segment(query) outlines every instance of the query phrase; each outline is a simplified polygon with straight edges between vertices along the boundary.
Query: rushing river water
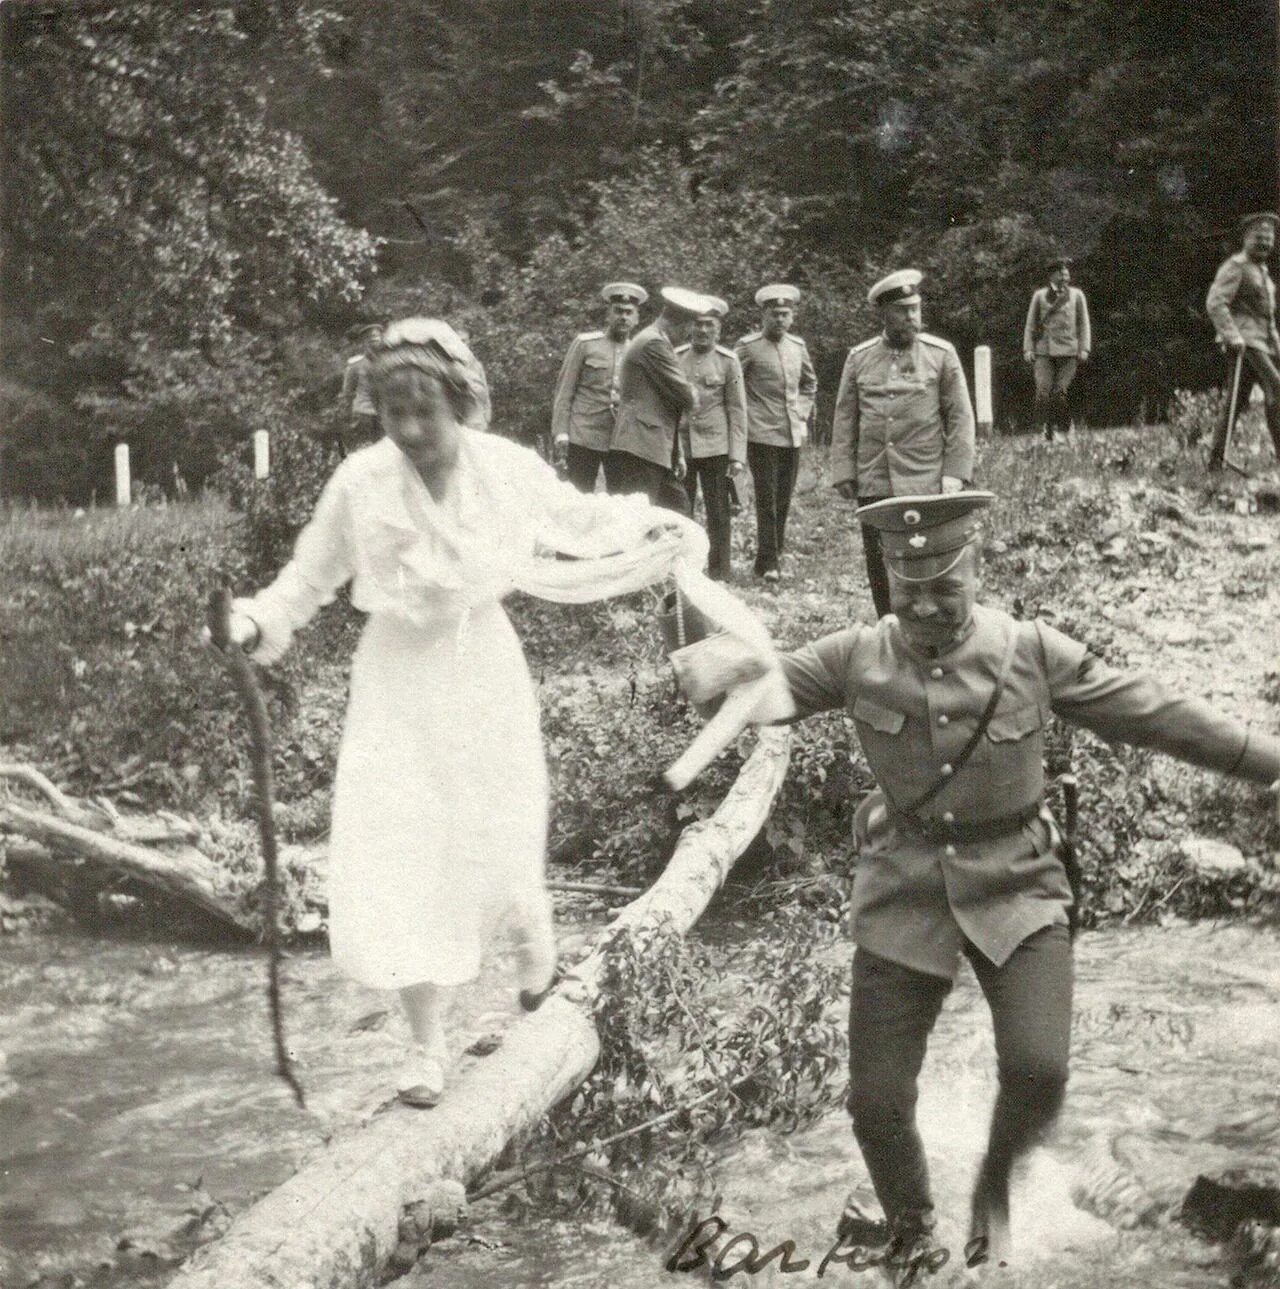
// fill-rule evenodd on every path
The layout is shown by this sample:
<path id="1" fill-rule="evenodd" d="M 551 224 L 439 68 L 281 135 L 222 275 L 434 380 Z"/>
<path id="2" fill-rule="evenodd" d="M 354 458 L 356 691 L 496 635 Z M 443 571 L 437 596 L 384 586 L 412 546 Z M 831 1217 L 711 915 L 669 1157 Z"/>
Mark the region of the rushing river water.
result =
<path id="1" fill-rule="evenodd" d="M 141 1287 L 163 1283 L 204 1219 L 206 1233 L 287 1176 L 328 1134 L 360 1121 L 386 1097 L 399 1052 L 400 1025 L 383 995 L 343 982 L 322 952 L 295 955 L 286 967 L 288 1020 L 314 1110 L 301 1113 L 271 1073 L 260 955 L 87 938 L 68 932 L 1 941 L 0 945 L 0 1234 L 0 1285 L 26 1286 L 43 1273 L 46 1283 Z M 1035 1155 L 1014 1196 L 1019 1271 L 1010 1283 L 1029 1286 L 1220 1286 L 1228 1279 L 1218 1251 L 1168 1224 L 1167 1215 L 1199 1174 L 1237 1166 L 1275 1175 L 1280 1151 L 1280 944 L 1270 932 L 1202 926 L 1116 931 L 1084 936 L 1077 947 L 1077 1022 L 1068 1106 L 1053 1142 Z M 504 1284 L 640 1289 L 695 1280 L 663 1271 L 665 1253 L 604 1222 L 516 1220 L 495 1200 L 477 1206 L 465 1234 L 435 1247 L 403 1285 L 473 1289 Z M 723 1160 L 723 1213 L 734 1231 L 752 1231 L 763 1250 L 791 1238 L 810 1270 L 773 1279 L 789 1284 L 813 1280 L 846 1193 L 859 1189 L 870 1199 L 844 1114 L 836 1112 L 793 1136 L 751 1132 Z M 922 1079 L 921 1121 L 933 1165 L 944 1239 L 954 1247 L 993 1092 L 993 1056 L 983 1002 L 967 970 L 939 1023 Z M 513 1018 L 510 979 L 499 962 L 457 1000 L 454 1029 L 460 1047 Z M 831 1266 L 824 1280 L 861 1283 L 847 1268 Z M 766 1273 L 734 1283 L 767 1284 Z M 932 1284 L 955 1280 L 950 1268 Z"/>

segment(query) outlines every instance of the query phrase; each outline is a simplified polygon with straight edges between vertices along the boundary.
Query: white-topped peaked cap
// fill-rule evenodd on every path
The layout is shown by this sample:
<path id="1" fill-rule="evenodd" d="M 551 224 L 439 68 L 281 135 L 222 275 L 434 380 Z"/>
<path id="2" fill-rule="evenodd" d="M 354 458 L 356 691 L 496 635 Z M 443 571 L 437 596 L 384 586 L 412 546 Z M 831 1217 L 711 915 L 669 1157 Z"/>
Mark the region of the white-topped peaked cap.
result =
<path id="1" fill-rule="evenodd" d="M 799 300 L 801 293 L 799 289 L 793 285 L 782 283 L 777 283 L 763 286 L 755 293 L 754 299 L 757 306 L 764 306 L 771 303 L 793 304 Z"/>
<path id="2" fill-rule="evenodd" d="M 706 306 L 699 316 L 710 316 L 720 319 L 727 315 L 729 308 L 728 303 L 720 297 L 706 296 Z"/>
<path id="3" fill-rule="evenodd" d="M 919 298 L 918 286 L 924 275 L 917 269 L 902 269 L 890 274 L 876 282 L 869 290 L 867 296 L 868 302 L 874 305 L 882 305 L 913 300 Z"/>
<path id="4" fill-rule="evenodd" d="M 676 286 L 669 286 L 661 288 L 660 295 L 665 307 L 676 313 L 682 314 L 690 318 L 712 312 L 712 302 L 717 298 Z"/>
<path id="5" fill-rule="evenodd" d="M 608 302 L 615 302 L 632 303 L 638 305 L 644 304 L 649 298 L 648 293 L 643 287 L 631 282 L 612 282 L 604 286 L 601 291 L 602 298 Z"/>

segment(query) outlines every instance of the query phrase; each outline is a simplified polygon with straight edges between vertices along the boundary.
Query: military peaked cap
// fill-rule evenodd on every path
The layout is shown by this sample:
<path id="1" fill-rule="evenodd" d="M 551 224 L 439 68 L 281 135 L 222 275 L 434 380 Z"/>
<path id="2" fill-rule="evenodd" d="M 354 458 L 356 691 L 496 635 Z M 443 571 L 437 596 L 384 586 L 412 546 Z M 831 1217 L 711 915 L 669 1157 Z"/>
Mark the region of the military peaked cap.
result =
<path id="1" fill-rule="evenodd" d="M 878 281 L 869 289 L 867 297 L 869 303 L 876 305 L 884 305 L 915 300 L 919 298 L 918 286 L 924 276 L 920 271 L 913 269 L 903 269 L 890 274 Z"/>
<path id="2" fill-rule="evenodd" d="M 887 560 L 906 561 L 929 558 L 957 552 L 975 540 L 981 530 L 981 514 L 995 499 L 995 493 L 978 490 L 967 490 L 953 493 L 894 497 L 860 507 L 856 512 L 857 521 L 880 531 L 884 556 Z"/>
<path id="3" fill-rule="evenodd" d="M 799 300 L 801 294 L 798 288 L 789 284 L 777 283 L 761 287 L 755 294 L 754 299 L 756 304 L 762 307 L 772 303 L 793 304 Z"/>
<path id="4" fill-rule="evenodd" d="M 648 299 L 648 292 L 642 287 L 636 284 L 628 282 L 614 282 L 603 286 L 601 293 L 603 299 L 609 302 L 632 303 L 638 305 L 644 304 Z"/>

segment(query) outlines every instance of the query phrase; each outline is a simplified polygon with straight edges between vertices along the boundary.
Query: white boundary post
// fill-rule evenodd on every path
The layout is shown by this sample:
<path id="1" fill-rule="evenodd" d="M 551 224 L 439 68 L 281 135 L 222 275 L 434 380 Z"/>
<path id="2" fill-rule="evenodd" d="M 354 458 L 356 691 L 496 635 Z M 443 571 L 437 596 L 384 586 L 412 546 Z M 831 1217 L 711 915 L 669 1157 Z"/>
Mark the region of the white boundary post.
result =
<path id="1" fill-rule="evenodd" d="M 978 433 L 990 435 L 993 427 L 992 390 L 991 386 L 992 364 L 992 351 L 988 345 L 980 345 L 975 348 L 974 359 L 975 407 Z"/>
<path id="2" fill-rule="evenodd" d="M 256 480 L 263 480 L 268 478 L 270 470 L 269 439 L 268 430 L 256 430 L 253 435 L 254 457 L 254 476 Z"/>
<path id="3" fill-rule="evenodd" d="M 123 442 L 116 445 L 114 452 L 116 505 L 120 507 L 128 507 L 131 503 L 131 484 L 129 450 L 128 444 Z"/>

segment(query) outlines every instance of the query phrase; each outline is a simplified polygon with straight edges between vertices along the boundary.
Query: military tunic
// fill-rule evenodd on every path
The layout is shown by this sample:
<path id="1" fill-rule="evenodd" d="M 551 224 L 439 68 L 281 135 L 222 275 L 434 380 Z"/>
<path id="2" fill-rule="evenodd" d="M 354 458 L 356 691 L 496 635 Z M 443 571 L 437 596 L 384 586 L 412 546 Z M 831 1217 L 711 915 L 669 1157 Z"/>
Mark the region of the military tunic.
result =
<path id="1" fill-rule="evenodd" d="M 618 375 L 625 342 L 613 342 L 603 330 L 580 333 L 571 344 L 562 363 L 554 395 L 552 417 L 552 436 L 600 452 L 608 452 L 618 400 Z"/>
<path id="2" fill-rule="evenodd" d="M 800 446 L 807 439 L 809 418 L 817 392 L 816 376 L 805 342 L 799 337 L 786 332 L 778 342 L 770 340 L 761 332 L 753 332 L 738 340 L 736 352 L 742 369 L 746 393 L 748 436 L 750 442 L 786 447 Z"/>
<path id="3" fill-rule="evenodd" d="M 1277 334 L 1275 311 L 1275 288 L 1266 264 L 1255 262 L 1243 250 L 1228 258 L 1219 268 L 1206 298 L 1206 310 L 1215 327 L 1220 340 L 1229 344 L 1245 343 L 1246 347 L 1261 350 L 1274 357 L 1280 355 L 1280 338 Z"/>
<path id="4" fill-rule="evenodd" d="M 686 376 L 699 393 L 699 407 L 689 418 L 690 456 L 695 459 L 726 455 L 731 461 L 746 462 L 747 414 L 742 369 L 734 351 L 720 344 L 702 354 L 687 343 L 675 349 Z"/>
<path id="5" fill-rule="evenodd" d="M 843 371 L 834 413 L 831 454 L 831 484 L 853 481 L 861 498 L 940 493 L 943 475 L 967 481 L 973 475 L 975 421 L 965 378 L 955 346 L 937 337 L 921 332 L 908 350 L 894 349 L 880 335 L 850 349 Z"/>
<path id="6" fill-rule="evenodd" d="M 965 938 L 999 967 L 1026 938 L 1041 927 L 1065 922 L 1071 892 L 1055 849 L 1054 823 L 1041 804 L 1044 790 L 1044 729 L 1050 713 L 1093 730 L 1104 738 L 1153 748 L 1203 766 L 1267 784 L 1280 776 L 1280 739 L 1246 729 L 1201 700 L 1176 698 L 1148 675 L 1118 673 L 1068 637 L 1040 621 L 1018 623 L 1001 611 L 978 606 L 968 636 L 934 659 L 911 647 L 892 615 L 872 627 L 857 624 L 784 656 L 782 663 L 801 716 L 842 706 L 852 715 L 868 763 L 880 786 L 859 806 L 854 836 L 860 856 L 852 897 L 852 931 L 858 945 L 883 958 L 934 976 L 953 977 Z M 951 766 L 977 725 L 996 680 L 1010 632 L 1017 632 L 1009 673 L 988 730 L 968 761 L 952 773 Z M 930 823 L 927 835 L 895 813 L 894 805 L 906 809 L 940 778 L 949 778 L 943 790 L 919 811 Z M 1025 811 L 1028 819 L 987 841 L 962 840 L 964 826 L 1005 819 Z M 952 825 L 961 832 L 955 841 L 943 839 Z"/>
<path id="7" fill-rule="evenodd" d="M 677 427 L 681 414 L 696 407 L 697 397 L 678 360 L 668 337 L 655 323 L 639 330 L 624 350 L 620 363 L 619 386 L 619 409 L 610 444 L 611 451 L 625 453 L 666 469 L 671 467 Z"/>

